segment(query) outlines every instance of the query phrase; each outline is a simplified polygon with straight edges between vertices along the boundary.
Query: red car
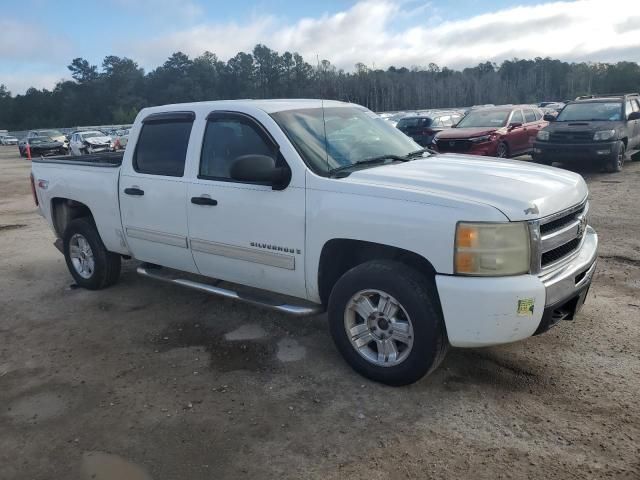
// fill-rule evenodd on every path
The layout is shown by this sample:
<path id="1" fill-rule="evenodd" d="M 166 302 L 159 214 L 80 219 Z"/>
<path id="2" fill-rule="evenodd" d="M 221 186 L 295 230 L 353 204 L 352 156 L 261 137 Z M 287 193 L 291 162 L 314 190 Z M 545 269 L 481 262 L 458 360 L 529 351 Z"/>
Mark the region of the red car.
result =
<path id="1" fill-rule="evenodd" d="M 531 153 L 533 149 L 533 144 L 539 130 L 546 126 L 549 122 L 544 121 L 542 112 L 537 108 L 527 105 L 522 106 L 506 106 L 488 107 L 470 111 L 460 122 L 451 128 L 438 133 L 434 139 L 434 148 L 440 152 L 463 153 L 467 154 L 493 156 L 507 158 Z"/>

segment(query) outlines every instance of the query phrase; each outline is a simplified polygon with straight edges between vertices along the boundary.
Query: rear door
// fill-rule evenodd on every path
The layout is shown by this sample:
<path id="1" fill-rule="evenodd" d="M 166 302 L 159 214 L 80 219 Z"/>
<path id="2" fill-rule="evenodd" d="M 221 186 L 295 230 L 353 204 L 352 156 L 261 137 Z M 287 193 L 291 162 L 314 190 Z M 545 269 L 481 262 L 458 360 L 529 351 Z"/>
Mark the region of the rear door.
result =
<path id="1" fill-rule="evenodd" d="M 525 128 L 528 136 L 528 140 L 526 148 L 532 150 L 535 139 L 540 128 L 542 128 L 542 124 L 533 109 L 523 109 L 523 113 L 525 122 Z"/>
<path id="2" fill-rule="evenodd" d="M 523 114 L 520 109 L 516 109 L 512 113 L 508 129 L 507 138 L 511 156 L 520 154 L 528 149 L 528 135 Z M 514 124 L 520 124 L 517 126 L 511 127 Z"/>
<path id="3" fill-rule="evenodd" d="M 260 122 L 251 116 L 236 112 L 214 112 L 209 115 L 205 126 L 198 171 L 188 186 L 187 203 L 191 249 L 199 271 L 204 275 L 250 286 L 300 297 L 306 297 L 306 289 L 302 251 L 305 241 L 305 194 L 304 183 L 294 177 L 286 188 L 278 190 L 263 184 L 237 181 L 231 178 L 230 169 L 233 161 L 239 157 L 252 154 L 270 156 L 283 167 L 286 163 L 276 142 Z"/>
<path id="4" fill-rule="evenodd" d="M 186 205 L 186 192 L 187 186 L 184 179 L 185 162 L 189 152 L 189 140 L 195 116 L 193 112 L 169 112 L 152 114 L 145 118 L 138 136 L 135 151 L 126 153 L 132 157 L 125 159 L 119 185 L 120 204 L 123 227 L 130 250 L 136 259 L 190 272 L 197 272 L 191 252 L 188 247 L 188 229 Z"/>

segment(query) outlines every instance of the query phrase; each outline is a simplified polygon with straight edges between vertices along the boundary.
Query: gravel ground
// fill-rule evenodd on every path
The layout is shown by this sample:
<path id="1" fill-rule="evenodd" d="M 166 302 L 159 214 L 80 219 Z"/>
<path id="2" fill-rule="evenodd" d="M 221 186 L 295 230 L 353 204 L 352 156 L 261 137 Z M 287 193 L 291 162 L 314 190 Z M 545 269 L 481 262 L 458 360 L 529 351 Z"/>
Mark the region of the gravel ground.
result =
<path id="1" fill-rule="evenodd" d="M 640 478 L 640 214 L 640 162 L 628 164 L 620 175 L 581 171 L 591 185 L 592 223 L 601 237 L 600 260 L 589 299 L 576 321 L 563 323 L 546 334 L 513 345 L 473 350 L 452 350 L 440 368 L 428 378 L 406 388 L 385 387 L 360 378 L 341 360 L 328 334 L 325 316 L 298 320 L 138 277 L 133 262 L 125 262 L 120 283 L 99 293 L 75 289 L 62 257 L 52 245 L 54 236 L 35 211 L 28 184 L 29 163 L 16 155 L 15 147 L 0 147 L 0 464 L 0 479 L 95 479 L 340 478 L 368 479 L 483 478 Z"/>

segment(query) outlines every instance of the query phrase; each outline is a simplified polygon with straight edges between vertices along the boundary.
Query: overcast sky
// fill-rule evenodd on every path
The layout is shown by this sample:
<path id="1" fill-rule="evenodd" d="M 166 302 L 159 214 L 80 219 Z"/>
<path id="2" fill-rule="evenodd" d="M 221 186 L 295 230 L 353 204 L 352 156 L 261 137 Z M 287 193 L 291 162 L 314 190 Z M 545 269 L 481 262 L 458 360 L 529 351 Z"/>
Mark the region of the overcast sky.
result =
<path id="1" fill-rule="evenodd" d="M 69 77 L 66 67 L 78 55 L 98 65 L 104 56 L 112 54 L 133 58 L 148 71 L 161 64 L 171 53 L 180 50 L 194 57 L 209 49 L 225 60 L 239 51 L 250 51 L 256 43 L 262 43 L 279 51 L 298 51 L 313 65 L 317 57 L 330 60 L 337 67 L 351 70 L 357 61 L 375 67 L 427 65 L 431 62 L 452 68 L 471 66 L 487 60 L 499 62 L 511 58 L 553 57 L 571 61 L 640 61 L 640 0 L 582 0 L 561 2 L 489 0 L 365 0 L 357 2 L 342 0 L 307 1 L 301 0 L 215 0 L 104 0 L 97 2 L 86 0 L 60 2 L 56 0 L 3 0 L 0 21 L 0 80 L 15 94 L 24 92 L 29 86 L 52 88 L 60 79 Z"/>

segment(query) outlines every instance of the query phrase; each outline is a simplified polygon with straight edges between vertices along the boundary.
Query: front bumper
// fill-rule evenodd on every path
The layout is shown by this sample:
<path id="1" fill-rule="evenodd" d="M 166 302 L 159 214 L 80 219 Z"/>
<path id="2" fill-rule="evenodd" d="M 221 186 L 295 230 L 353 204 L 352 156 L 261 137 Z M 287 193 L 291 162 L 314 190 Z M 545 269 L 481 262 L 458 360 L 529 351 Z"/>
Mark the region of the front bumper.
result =
<path id="1" fill-rule="evenodd" d="M 582 144 L 568 144 L 534 141 L 533 157 L 544 157 L 552 159 L 562 160 L 566 161 L 605 158 L 610 157 L 613 153 L 617 141 L 609 142 L 598 142 Z"/>
<path id="2" fill-rule="evenodd" d="M 514 342 L 545 331 L 562 319 L 572 319 L 584 302 L 595 270 L 597 256 L 598 236 L 590 226 L 586 232 L 582 248 L 571 260 L 551 272 L 539 276 L 527 275 L 488 278 L 436 275 L 436 282 L 450 344 L 455 347 L 479 347 Z"/>
<path id="3" fill-rule="evenodd" d="M 465 140 L 466 144 L 460 145 L 461 140 L 454 140 L 452 146 L 447 145 L 446 139 L 438 144 L 438 142 L 431 144 L 436 147 L 434 149 L 441 153 L 454 153 L 470 155 L 489 156 L 497 156 L 497 151 L 498 141 L 490 141 L 479 143 L 474 143 Z"/>

